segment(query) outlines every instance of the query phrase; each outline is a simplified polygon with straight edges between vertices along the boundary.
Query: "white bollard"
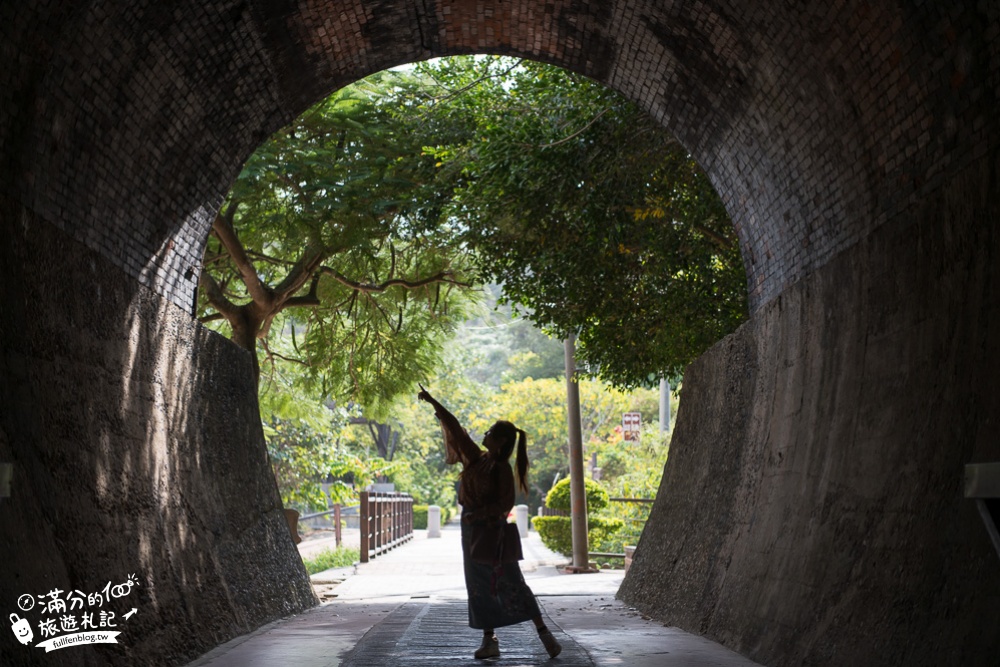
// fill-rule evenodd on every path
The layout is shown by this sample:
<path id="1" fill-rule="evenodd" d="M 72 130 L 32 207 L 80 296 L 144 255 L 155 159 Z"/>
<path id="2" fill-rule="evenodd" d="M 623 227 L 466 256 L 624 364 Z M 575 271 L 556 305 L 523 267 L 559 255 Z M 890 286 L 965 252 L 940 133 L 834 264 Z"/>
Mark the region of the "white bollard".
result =
<path id="1" fill-rule="evenodd" d="M 528 538 L 528 506 L 523 504 L 520 505 L 516 505 L 514 509 L 516 521 L 521 538 Z"/>
<path id="2" fill-rule="evenodd" d="M 441 538 L 441 510 L 440 506 L 432 505 L 428 507 L 427 538 Z"/>

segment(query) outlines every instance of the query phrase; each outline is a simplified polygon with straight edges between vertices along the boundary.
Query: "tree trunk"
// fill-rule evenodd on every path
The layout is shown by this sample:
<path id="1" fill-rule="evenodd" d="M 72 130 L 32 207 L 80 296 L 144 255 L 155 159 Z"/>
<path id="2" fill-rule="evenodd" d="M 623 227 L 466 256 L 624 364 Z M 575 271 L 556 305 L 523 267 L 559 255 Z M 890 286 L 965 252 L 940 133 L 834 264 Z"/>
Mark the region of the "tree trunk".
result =
<path id="1" fill-rule="evenodd" d="M 244 349 L 250 352 L 255 381 L 259 382 L 260 368 L 257 352 L 257 339 L 264 318 L 256 313 L 252 312 L 251 306 L 255 306 L 252 302 L 238 308 L 236 316 L 231 318 L 227 317 L 232 329 L 232 340 Z"/>

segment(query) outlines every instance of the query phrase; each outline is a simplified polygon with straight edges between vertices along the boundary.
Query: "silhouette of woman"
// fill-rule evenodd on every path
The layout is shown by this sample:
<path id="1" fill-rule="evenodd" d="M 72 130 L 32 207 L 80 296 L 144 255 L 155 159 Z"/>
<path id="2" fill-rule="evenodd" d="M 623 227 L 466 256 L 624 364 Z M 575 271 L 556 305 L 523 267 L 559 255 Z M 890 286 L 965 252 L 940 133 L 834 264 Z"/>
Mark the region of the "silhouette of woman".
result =
<path id="1" fill-rule="evenodd" d="M 525 492 L 528 463 L 525 432 L 507 421 L 497 421 L 483 436 L 484 451 L 478 447 L 455 417 L 422 387 L 418 398 L 431 404 L 443 428 L 447 464 L 461 463 L 463 468 L 460 478 L 459 501 L 462 506 L 461 526 L 464 571 L 468 598 L 470 627 L 483 630 L 482 646 L 474 653 L 475 658 L 482 659 L 500 656 L 499 643 L 494 632 L 496 628 L 532 620 L 550 658 L 560 654 L 561 646 L 545 625 L 536 599 L 525 582 L 517 562 L 520 557 L 520 544 L 518 535 L 510 536 L 504 527 L 515 500 L 515 481 L 509 460 L 516 444 L 517 452 L 516 463 L 518 484 Z"/>

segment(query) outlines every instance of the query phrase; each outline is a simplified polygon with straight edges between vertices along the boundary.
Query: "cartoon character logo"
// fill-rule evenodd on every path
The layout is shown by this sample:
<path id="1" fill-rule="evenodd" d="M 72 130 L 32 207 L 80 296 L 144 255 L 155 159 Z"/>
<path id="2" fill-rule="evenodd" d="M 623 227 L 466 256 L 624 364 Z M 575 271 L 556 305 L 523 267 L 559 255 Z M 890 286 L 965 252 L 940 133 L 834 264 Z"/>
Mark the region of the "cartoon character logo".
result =
<path id="1" fill-rule="evenodd" d="M 29 645 L 33 638 L 33 633 L 28 620 L 19 618 L 17 614 L 12 613 L 9 618 L 10 618 L 12 625 L 12 629 L 19 642 L 24 645 Z"/>

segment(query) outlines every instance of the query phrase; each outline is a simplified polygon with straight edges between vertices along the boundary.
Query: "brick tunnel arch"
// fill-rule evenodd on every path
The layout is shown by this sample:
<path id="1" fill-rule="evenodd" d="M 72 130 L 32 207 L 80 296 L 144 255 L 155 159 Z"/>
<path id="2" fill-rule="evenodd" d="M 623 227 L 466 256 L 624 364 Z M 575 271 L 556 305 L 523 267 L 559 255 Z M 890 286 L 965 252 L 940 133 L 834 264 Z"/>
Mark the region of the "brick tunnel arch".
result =
<path id="1" fill-rule="evenodd" d="M 0 506 L 0 531 L 27 535 L 0 547 L 0 560 L 17 564 L 0 588 L 6 597 L 26 585 L 88 585 L 114 569 L 144 572 L 151 620 L 131 638 L 128 659 L 166 663 L 313 602 L 282 531 L 275 491 L 260 481 L 266 469 L 259 431 L 220 427 L 226 418 L 253 413 L 255 402 L 240 353 L 196 327 L 189 317 L 208 225 L 242 162 L 264 138 L 330 91 L 386 67 L 436 56 L 476 52 L 525 56 L 575 70 L 624 92 L 670 129 L 706 169 L 733 217 L 741 243 L 754 315 L 749 323 L 694 364 L 663 488 L 622 595 L 658 618 L 716 638 L 766 664 L 940 664 L 962 654 L 965 664 L 988 664 L 999 642 L 977 619 L 996 617 L 1000 601 L 983 583 L 998 581 L 985 533 L 960 495 L 961 464 L 1000 455 L 987 430 L 1000 412 L 998 377 L 997 181 L 998 10 L 973 5 L 728 3 L 438 0 L 353 3 L 280 0 L 167 6 L 156 3 L 82 4 L 52 2 L 0 8 L 1 52 L 11 66 L 0 75 L 0 232 L 0 316 L 0 455 L 16 465 L 12 497 L 26 500 Z M 250 569 L 258 589 L 240 582 L 263 543 L 271 555 Z M 122 663 L 122 654 L 94 649 L 97 661 Z M 255 489 L 252 507 L 237 508 L 246 487 Z M 39 517 L 46 530 L 25 532 Z"/>
<path id="2" fill-rule="evenodd" d="M 422 5 L 396 1 L 352 5 L 320 1 L 305 3 L 267 3 L 183 12 L 142 5 L 125 12 L 94 6 L 58 14 L 47 32 L 33 33 L 28 9 L 11 18 L 15 64 L 9 100 L 37 99 L 37 104 L 9 104 L 7 149 L 14 157 L 15 190 L 45 217 L 59 222 L 92 248 L 101 248 L 138 279 L 181 304 L 189 301 L 209 220 L 243 161 L 264 138 L 336 88 L 393 65 L 458 53 L 501 53 L 546 61 L 585 74 L 626 94 L 669 128 L 703 165 L 726 200 L 741 240 L 752 298 L 761 303 L 860 238 L 939 171 L 949 125 L 965 112 L 962 91 L 948 87 L 951 77 L 967 75 L 968 63 L 913 51 L 926 40 L 946 47 L 950 33 L 963 30 L 943 16 L 909 16 L 902 8 L 777 11 L 763 4 L 743 9 L 707 3 L 661 8 L 657 3 L 620 3 L 440 2 Z M 904 160 L 898 151 L 919 143 L 918 161 Z M 894 86 L 913 95 L 891 101 L 882 92 Z M 899 65 L 904 54 L 912 54 L 911 73 Z M 893 127 L 892 133 L 870 132 L 874 127 Z"/>

